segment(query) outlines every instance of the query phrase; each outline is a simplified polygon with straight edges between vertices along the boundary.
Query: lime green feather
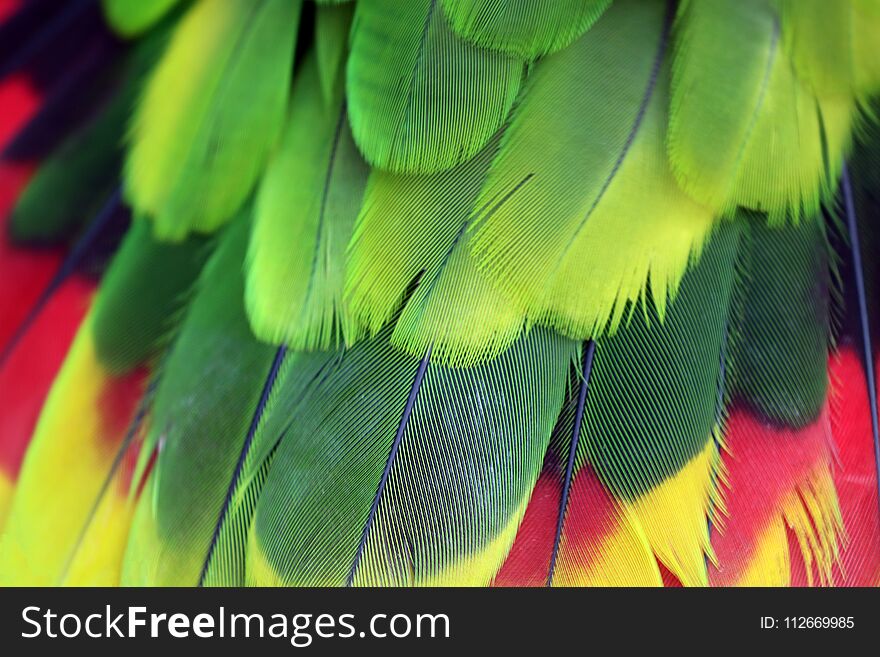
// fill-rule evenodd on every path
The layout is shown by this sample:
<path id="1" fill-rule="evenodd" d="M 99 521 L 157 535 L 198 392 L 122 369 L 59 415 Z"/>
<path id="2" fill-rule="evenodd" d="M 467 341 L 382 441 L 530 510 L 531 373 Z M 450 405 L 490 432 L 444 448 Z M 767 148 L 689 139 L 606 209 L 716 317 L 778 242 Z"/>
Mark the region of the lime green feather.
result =
<path id="1" fill-rule="evenodd" d="M 527 59 L 534 59 L 567 46 L 595 23 L 610 4 L 612 0 L 557 0 L 549 3 L 539 0 L 442 0 L 443 8 L 453 29 L 463 38 L 481 47 L 497 50 Z"/>
<path id="2" fill-rule="evenodd" d="M 799 82 L 782 45 L 779 17 L 771 0 L 749 0 L 733 3 L 720 0 L 691 0 L 681 5 L 677 25 L 668 144 L 670 161 L 677 180 L 690 195 L 720 212 L 731 213 L 738 205 L 767 212 L 771 223 L 813 215 L 833 191 L 846 148 L 853 106 L 849 99 L 817 99 Z"/>
<path id="3" fill-rule="evenodd" d="M 325 104 L 321 90 L 316 56 L 308 56 L 295 83 L 288 122 L 281 144 L 269 165 L 258 192 L 255 210 L 255 221 L 249 248 L 246 294 L 248 312 L 256 337 L 275 344 L 284 343 L 295 349 L 329 348 L 339 343 L 353 343 L 360 330 L 342 300 L 346 263 L 346 249 L 350 240 L 369 172 L 351 138 L 343 97 L 342 79 L 337 81 L 331 104 Z"/>
<path id="4" fill-rule="evenodd" d="M 156 233 L 164 239 L 181 240 L 190 232 L 211 232 L 228 220 L 245 201 L 283 127 L 301 0 L 198 0 L 180 22 L 170 44 L 150 78 L 134 119 L 125 175 L 126 198 L 139 213 L 154 219 Z"/>
<path id="5" fill-rule="evenodd" d="M 473 250 L 488 279 L 526 309 L 530 320 L 546 322 L 569 336 L 588 337 L 616 328 L 631 304 L 651 293 L 661 315 L 689 263 L 698 255 L 713 225 L 712 212 L 689 199 L 678 187 L 667 165 L 665 146 L 667 75 L 662 67 L 669 17 L 665 2 L 621 2 L 615 2 L 594 27 L 572 45 L 539 61 L 533 70 L 475 207 Z"/>
<path id="6" fill-rule="evenodd" d="M 178 336 L 161 369 L 151 413 L 150 430 L 143 446 L 133 482 L 140 482 L 154 452 L 156 460 L 137 506 L 123 565 L 122 580 L 123 585 L 196 585 L 237 460 L 273 359 L 274 348 L 258 342 L 251 333 L 243 306 L 243 264 L 250 222 L 243 216 L 229 226 L 199 280 L 197 293 L 186 314 Z"/>
<path id="7" fill-rule="evenodd" d="M 779 0 L 782 23 L 783 41 L 800 79 L 818 96 L 851 95 L 865 101 L 869 95 L 877 92 L 880 81 L 880 4 L 873 0 L 838 0 L 834 2 L 819 0 Z"/>
<path id="8" fill-rule="evenodd" d="M 257 504 L 248 545 L 247 581 L 252 584 L 375 585 L 486 584 L 501 564 L 511 543 L 542 462 L 553 424 L 561 406 L 574 344 L 546 331 L 537 329 L 495 360 L 469 369 L 448 369 L 391 348 L 387 331 L 339 355 L 329 355 L 329 362 L 292 411 Z"/>
<path id="9" fill-rule="evenodd" d="M 878 53 L 878 44 L 880 44 L 880 3 L 876 0 L 852 0 L 853 13 L 852 28 L 852 43 L 854 71 L 854 84 L 857 94 L 861 97 L 862 93 L 876 94 L 880 89 L 880 53 Z"/>
<path id="10" fill-rule="evenodd" d="M 433 175 L 409 176 L 373 170 L 350 249 L 347 294 L 352 311 L 372 333 L 379 331 L 405 303 L 390 341 L 419 356 L 431 345 L 435 362 L 456 365 L 470 364 L 496 355 L 513 341 L 524 328 L 523 311 L 510 303 L 476 268 L 469 245 L 466 223 L 497 145 L 494 139 L 477 157 L 452 169 Z M 406 296 L 417 279 L 419 284 L 411 296 Z"/>
<path id="11" fill-rule="evenodd" d="M 854 93 L 854 79 L 855 69 L 851 45 L 853 12 L 851 0 L 838 0 L 834 2 L 819 0 L 779 0 L 783 42 L 799 77 L 815 95 L 837 95 Z"/>
<path id="12" fill-rule="evenodd" d="M 729 200 L 731 188 L 742 165 L 744 149 L 766 96 L 768 79 L 779 52 L 778 20 L 768 0 L 747 0 L 731 3 L 724 0 L 687 0 L 680 5 L 677 19 L 668 140 L 670 161 L 679 182 L 688 193 L 714 207 L 722 209 Z"/>
<path id="13" fill-rule="evenodd" d="M 446 169 L 475 155 L 488 141 L 505 120 L 518 91 L 523 73 L 523 61 L 518 58 L 478 48 L 458 38 L 448 25 L 437 0 L 373 0 L 357 3 L 347 72 L 347 90 L 353 135 L 367 161 L 373 166 L 395 172 L 429 173 Z"/>

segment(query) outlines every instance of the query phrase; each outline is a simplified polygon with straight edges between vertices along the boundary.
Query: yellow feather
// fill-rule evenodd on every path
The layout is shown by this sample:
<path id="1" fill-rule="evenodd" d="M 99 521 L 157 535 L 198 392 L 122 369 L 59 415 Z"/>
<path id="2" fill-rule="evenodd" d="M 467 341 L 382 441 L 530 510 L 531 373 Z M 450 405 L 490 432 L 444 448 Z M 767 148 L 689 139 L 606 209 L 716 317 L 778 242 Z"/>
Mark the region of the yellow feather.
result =
<path id="1" fill-rule="evenodd" d="M 590 555 L 575 554 L 565 534 L 560 545 L 558 563 L 553 582 L 554 586 L 574 587 L 661 587 L 662 581 L 657 563 L 644 530 L 633 512 L 618 503 L 619 523 L 610 533 L 602 537 L 596 546 L 590 546 Z M 573 564 L 585 564 L 580 567 Z"/>
<path id="2" fill-rule="evenodd" d="M 118 443 L 118 428 L 108 426 L 100 412 L 108 378 L 97 358 L 91 332 L 91 325 L 88 319 L 79 332 L 59 375 L 50 392 L 23 465 L 0 545 L 0 583 L 7 585 L 56 585 L 63 577 L 77 541 L 114 460 Z M 100 519 L 111 521 L 109 526 L 94 522 L 88 536 L 89 544 L 104 543 L 101 549 L 77 560 L 75 570 L 70 573 L 72 582 L 108 583 L 118 576 L 118 570 L 114 572 L 124 544 L 119 538 L 127 534 L 129 519 L 123 502 L 105 500 L 99 511 Z"/>
<path id="3" fill-rule="evenodd" d="M 754 553 L 747 569 L 737 581 L 735 586 L 750 587 L 760 586 L 765 587 L 786 587 L 790 585 L 790 571 L 791 566 L 787 535 L 781 518 L 775 518 L 761 533 L 758 538 Z"/>
<path id="4" fill-rule="evenodd" d="M 705 557 L 713 558 L 709 538 L 709 519 L 713 517 L 718 495 L 717 484 L 720 461 L 718 448 L 714 440 L 710 440 L 702 452 L 693 458 L 682 470 L 630 504 L 631 509 L 643 527 L 649 543 L 657 558 L 686 586 L 707 586 L 708 578 Z"/>

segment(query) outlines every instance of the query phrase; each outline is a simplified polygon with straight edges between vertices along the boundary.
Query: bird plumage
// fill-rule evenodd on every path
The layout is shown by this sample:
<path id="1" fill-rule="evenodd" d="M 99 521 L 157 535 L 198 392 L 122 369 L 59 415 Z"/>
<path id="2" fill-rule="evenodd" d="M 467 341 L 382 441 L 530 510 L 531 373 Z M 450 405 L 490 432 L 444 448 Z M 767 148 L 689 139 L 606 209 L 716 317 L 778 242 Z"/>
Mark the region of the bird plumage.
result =
<path id="1" fill-rule="evenodd" d="M 75 10 L 55 0 L 41 0 L 1 14 L 0 74 L 0 214 L 5 216 L 0 273 L 0 583 L 164 585 L 765 586 L 880 584 L 880 442 L 877 413 L 877 223 L 880 219 L 879 1 L 582 0 L 543 4 L 529 0 L 148 0 L 82 0 Z M 93 44 L 73 58 L 70 42 Z"/>

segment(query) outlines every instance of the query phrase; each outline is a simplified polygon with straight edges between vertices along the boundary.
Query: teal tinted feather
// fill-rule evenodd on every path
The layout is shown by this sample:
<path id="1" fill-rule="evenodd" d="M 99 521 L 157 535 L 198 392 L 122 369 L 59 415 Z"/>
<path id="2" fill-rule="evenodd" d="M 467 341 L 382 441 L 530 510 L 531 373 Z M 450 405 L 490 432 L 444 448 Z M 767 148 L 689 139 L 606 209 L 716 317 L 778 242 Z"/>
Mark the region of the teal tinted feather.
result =
<path id="1" fill-rule="evenodd" d="M 253 583 L 322 584 L 422 584 L 433 582 L 487 583 L 506 553 L 542 461 L 552 425 L 559 410 L 574 349 L 571 342 L 538 329 L 491 362 L 467 369 L 448 369 L 389 347 L 387 332 L 357 345 L 334 361 L 290 416 L 291 422 L 280 443 L 256 509 L 248 562 Z"/>

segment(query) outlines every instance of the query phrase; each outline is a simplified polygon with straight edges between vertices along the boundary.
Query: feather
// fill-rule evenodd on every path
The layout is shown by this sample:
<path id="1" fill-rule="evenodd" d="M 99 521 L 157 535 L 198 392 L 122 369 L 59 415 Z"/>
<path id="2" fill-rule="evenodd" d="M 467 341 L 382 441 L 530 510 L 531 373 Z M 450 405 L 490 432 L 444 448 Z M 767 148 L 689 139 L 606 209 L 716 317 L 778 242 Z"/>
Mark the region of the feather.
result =
<path id="1" fill-rule="evenodd" d="M 844 347 L 831 359 L 830 372 L 832 391 L 830 398 L 830 419 L 838 455 L 838 464 L 832 470 L 835 488 L 838 496 L 845 539 L 842 543 L 841 557 L 833 574 L 836 586 L 880 586 L 880 497 L 878 493 L 878 476 L 875 451 L 875 435 L 872 425 L 872 402 L 863 394 L 866 386 L 863 363 L 856 349 Z M 874 357 L 875 368 L 878 359 Z"/>
<path id="2" fill-rule="evenodd" d="M 95 214 L 117 185 L 123 156 L 122 142 L 125 131 L 125 125 L 141 84 L 141 79 L 163 46 L 167 35 L 165 31 L 159 31 L 144 39 L 126 59 L 124 77 L 118 88 L 95 116 L 63 141 L 40 166 L 19 198 L 13 213 L 10 228 L 14 239 L 19 242 L 54 243 L 68 239 Z"/>
<path id="3" fill-rule="evenodd" d="M 878 477 L 878 500 L 880 500 L 880 420 L 878 416 L 877 386 L 875 371 L 874 354 L 871 338 L 871 323 L 866 295 L 865 276 L 863 269 L 858 226 L 852 189 L 847 170 L 843 170 L 842 190 L 847 221 L 847 231 L 850 243 L 859 319 L 859 336 L 863 354 L 863 366 L 866 388 L 870 411 L 872 433 L 875 451 L 875 464 Z"/>
<path id="4" fill-rule="evenodd" d="M 728 420 L 725 436 L 725 512 L 713 528 L 712 543 L 715 559 L 709 570 L 711 584 L 717 586 L 787 586 L 791 584 L 794 564 L 799 563 L 808 575 L 808 583 L 829 583 L 833 566 L 839 558 L 843 526 L 831 473 L 832 455 L 829 417 L 827 405 L 815 420 L 802 428 L 774 425 L 736 404 Z M 796 536 L 796 547 L 793 551 L 789 544 L 789 532 Z"/>
<path id="5" fill-rule="evenodd" d="M 519 90 L 524 62 L 518 58 L 481 49 L 459 39 L 447 24 L 438 0 L 415 0 L 403 3 L 392 0 L 373 0 L 357 4 L 347 71 L 347 90 L 353 135 L 365 158 L 372 166 L 398 173 L 429 173 L 447 169 L 475 155 L 489 140 L 505 119 Z"/>
<path id="6" fill-rule="evenodd" d="M 388 330 L 337 357 L 292 413 L 296 419 L 282 436 L 258 502 L 249 539 L 247 574 L 250 584 L 386 584 L 445 585 L 485 584 L 495 574 L 510 546 L 540 468 L 554 419 L 561 406 L 567 367 L 574 352 L 570 342 L 536 329 L 495 360 L 464 371 L 431 364 L 429 353 L 418 359 L 388 346 Z M 519 415 L 522 408 L 534 409 L 527 416 Z"/>
<path id="7" fill-rule="evenodd" d="M 86 228 L 61 262 L 46 285 L 12 333 L 9 339 L 0 351 L 0 366 L 5 361 L 54 295 L 85 261 L 96 246 L 100 246 L 100 239 L 106 230 L 122 217 L 127 217 L 125 209 L 121 206 L 119 192 L 115 191 L 106 201 L 100 211 Z"/>
<path id="8" fill-rule="evenodd" d="M 264 414 L 273 398 L 276 382 L 284 364 L 287 353 L 287 347 L 281 346 L 277 350 L 270 370 L 242 447 L 238 461 L 232 475 L 225 499 L 220 511 L 201 571 L 199 578 L 199 586 L 205 585 L 211 568 L 217 568 L 217 564 L 222 560 L 223 555 L 215 559 L 216 551 L 220 544 L 222 532 L 230 526 L 226 523 L 230 517 L 230 511 L 233 515 L 237 512 L 233 507 L 236 491 L 243 481 L 242 477 L 248 465 L 248 460 L 251 454 L 251 448 L 260 428 Z"/>
<path id="9" fill-rule="evenodd" d="M 158 246 L 150 238 L 150 226 L 137 221 L 113 263 L 87 319 L 83 323 L 43 409 L 24 463 L 9 519 L 10 538 L 2 558 L 27 581 L 38 572 L 41 583 L 112 584 L 118 582 L 120 562 L 134 506 L 122 479 L 116 477 L 104 487 L 100 486 L 116 468 L 117 453 L 128 444 L 128 427 L 140 402 L 147 377 L 146 365 L 162 345 L 162 336 L 172 331 L 185 288 L 200 266 L 204 246 L 193 240 L 183 246 Z M 51 286 L 22 339 L 0 374 L 0 383 L 20 389 L 33 376 L 37 383 L 27 388 L 16 413 L 4 416 L 3 448 L 5 471 L 17 473 L 24 447 L 34 426 L 27 417 L 41 405 L 45 388 L 67 347 L 59 328 L 74 329 L 90 304 L 93 284 L 69 275 L 73 266 L 64 265 L 69 274 Z M 54 357 L 44 344 L 36 352 L 31 341 L 46 336 L 46 322 L 52 322 L 56 335 L 53 347 L 62 351 Z M 15 382 L 6 376 L 22 373 Z"/>
<path id="10" fill-rule="evenodd" d="M 245 586 L 248 540 L 252 524 L 254 511 L 275 456 L 280 438 L 290 426 L 294 411 L 303 400 L 309 388 L 326 377 L 336 359 L 326 352 L 288 352 L 285 347 L 279 347 L 263 389 L 263 393 L 240 451 L 238 461 L 227 488 L 225 501 L 217 520 L 211 544 L 203 564 L 200 586 Z"/>
<path id="11" fill-rule="evenodd" d="M 373 170 L 350 249 L 346 293 L 353 314 L 373 333 L 378 332 L 404 304 L 391 337 L 392 343 L 419 357 L 430 346 L 434 362 L 458 366 L 472 364 L 494 357 L 513 343 L 524 327 L 523 312 L 512 304 L 479 272 L 470 250 L 470 235 L 466 232 L 467 219 L 497 144 L 494 139 L 474 159 L 441 173 L 422 176 L 408 176 Z M 416 279 L 419 286 L 408 296 Z"/>
<path id="12" fill-rule="evenodd" d="M 595 351 L 595 342 L 584 345 L 582 367 L 573 381 L 572 390 L 554 430 L 543 473 L 536 486 L 510 554 L 495 579 L 493 585 L 566 586 L 657 586 L 661 582 L 658 567 L 644 530 L 630 509 L 612 496 L 589 464 L 580 463 L 576 471 L 591 372 Z"/>
<path id="13" fill-rule="evenodd" d="M 90 319 L 85 319 L 48 397 L 23 464 L 12 504 L 0 543 L 0 580 L 3 584 L 58 585 L 65 572 L 71 548 L 75 545 L 116 453 L 119 443 L 123 440 L 144 388 L 144 371 L 136 371 L 122 377 L 109 376 L 98 361 L 93 342 Z M 119 536 L 116 541 L 102 542 L 99 547 L 107 553 L 92 555 L 92 561 L 99 565 L 95 571 L 79 571 L 80 584 L 115 584 L 118 580 L 118 568 L 106 567 L 107 562 L 118 561 L 121 554 Z M 112 516 L 111 526 L 124 537 L 130 515 L 123 496 L 104 512 Z"/>
<path id="14" fill-rule="evenodd" d="M 4 216 L 37 165 L 41 168 L 8 221 L 0 253 L 0 582 L 12 584 L 656 586 L 873 585 L 880 583 L 880 426 L 875 373 L 880 339 L 877 137 L 879 0 L 742 0 L 557 0 L 467 0 L 359 1 L 246 0 L 34 2 L 6 14 L 0 2 L 0 78 L 0 130 L 0 213 Z M 131 213 L 136 217 L 108 270 L 105 263 Z"/>
<path id="15" fill-rule="evenodd" d="M 820 219 L 806 220 L 798 227 L 768 228 L 762 216 L 746 218 L 738 267 L 737 302 L 741 315 L 737 328 L 731 335 L 731 347 L 734 369 L 731 384 L 731 394 L 740 396 L 751 408 L 771 422 L 797 428 L 815 422 L 824 405 L 827 391 L 827 365 L 830 337 L 831 269 L 829 247 Z"/>
<path id="16" fill-rule="evenodd" d="M 443 8 L 452 28 L 464 39 L 484 48 L 493 49 L 526 59 L 533 59 L 564 48 L 592 26 L 610 4 L 612 0 L 562 0 L 549 5 L 533 0 L 515 0 L 511 2 L 502 2 L 498 0 L 442 0 Z"/>
<path id="17" fill-rule="evenodd" d="M 0 368 L 0 397 L 3 401 L 3 411 L 0 415 L 0 478 L 3 482 L 0 493 L 0 529 L 11 501 L 14 485 L 17 480 L 26 449 L 30 441 L 48 393 L 90 304 L 95 285 L 82 277 L 73 277 L 58 289 Z"/>
<path id="18" fill-rule="evenodd" d="M 563 486 L 568 486 L 588 464 L 613 497 L 616 523 L 629 532 L 631 548 L 625 552 L 635 563 L 645 563 L 634 539 L 643 535 L 660 562 L 686 585 L 705 584 L 704 553 L 709 551 L 706 519 L 712 517 L 717 499 L 718 454 L 714 438 L 721 420 L 725 368 L 735 261 L 740 227 L 729 223 L 715 235 L 701 261 L 684 277 L 678 297 L 661 323 L 656 308 L 650 306 L 645 314 L 636 314 L 614 335 L 596 340 L 595 353 L 585 364 L 577 406 L 561 435 L 564 441 L 557 451 L 572 459 L 574 477 L 566 476 Z M 590 555 L 600 554 L 583 546 L 590 543 L 572 533 L 565 518 L 588 512 L 571 508 L 573 497 L 566 508 L 560 506 L 559 553 L 553 581 L 583 581 L 589 572 Z M 607 569 L 599 576 L 628 572 L 625 563 Z M 591 525 L 582 519 L 573 528 Z M 581 545 L 580 550 L 570 551 L 567 545 Z M 648 573 L 642 565 L 636 572 Z"/>
<path id="19" fill-rule="evenodd" d="M 730 335 L 731 362 L 727 393 L 734 402 L 724 436 L 725 514 L 715 524 L 712 542 L 715 557 L 709 579 L 715 585 L 787 586 L 793 582 L 793 572 L 800 567 L 808 584 L 830 582 L 832 567 L 838 558 L 842 536 L 840 512 L 831 474 L 832 442 L 827 401 L 833 266 L 823 224 L 819 218 L 804 219 L 798 226 L 768 228 L 765 217 L 739 213 L 743 229 L 735 292 L 736 320 Z M 797 546 L 789 545 L 793 535 Z"/>
<path id="20" fill-rule="evenodd" d="M 853 96 L 863 100 L 877 91 L 880 83 L 880 73 L 873 50 L 880 36 L 880 8 L 875 0 L 845 0 L 830 3 L 813 0 L 780 0 L 783 42 L 799 78 L 818 96 Z M 835 52 L 835 57 L 829 57 L 827 52 Z"/>
<path id="21" fill-rule="evenodd" d="M 333 105 L 337 83 L 341 78 L 344 82 L 346 58 L 348 53 L 348 41 L 355 7 L 351 4 L 338 5 L 330 3 L 318 6 L 315 16 L 315 50 L 322 94 L 326 104 Z"/>
<path id="22" fill-rule="evenodd" d="M 118 374 L 124 373 L 152 360 L 168 342 L 187 300 L 190 289 L 211 250 L 212 245 L 202 238 L 192 237 L 180 244 L 159 243 L 151 234 L 152 228 L 145 220 L 135 220 L 102 282 L 101 291 L 94 308 L 93 328 L 96 354 L 101 362 L 108 371 Z"/>
<path id="23" fill-rule="evenodd" d="M 131 145 L 125 167 L 125 196 L 136 211 L 154 220 L 156 233 L 163 239 L 181 240 L 190 232 L 211 232 L 230 219 L 245 201 L 283 127 L 301 0 L 198 0 L 183 17 L 169 45 L 148 82 L 132 123 Z"/>
<path id="24" fill-rule="evenodd" d="M 693 0 L 680 5 L 674 54 L 668 149 L 675 178 L 692 197 L 718 211 L 729 213 L 739 205 L 769 213 L 770 223 L 779 224 L 789 216 L 794 220 L 817 215 L 821 201 L 831 196 L 847 143 L 840 135 L 849 133 L 853 103 L 836 99 L 817 99 L 799 83 L 782 48 L 779 18 L 770 0 L 750 0 L 734 3 L 712 0 Z M 823 144 L 823 132 L 836 136 Z"/>
<path id="25" fill-rule="evenodd" d="M 102 6 L 105 18 L 111 27 L 119 34 L 126 37 L 133 37 L 141 34 L 150 29 L 179 4 L 181 0 L 138 0 L 134 3 L 130 0 L 102 0 Z"/>
<path id="26" fill-rule="evenodd" d="M 880 199 L 878 195 L 880 132 L 875 121 L 868 121 L 860 135 L 851 160 L 843 171 L 839 209 L 842 219 L 836 226 L 841 234 L 838 244 L 840 250 L 847 255 L 842 273 L 843 284 L 849 293 L 845 298 L 846 311 L 842 337 L 845 347 L 832 368 L 832 389 L 837 393 L 832 398 L 832 421 L 836 424 L 841 466 L 835 473 L 845 527 L 849 539 L 835 581 L 847 585 L 880 585 L 880 552 L 876 538 L 880 531 L 880 432 L 878 428 L 877 351 L 879 329 L 877 291 L 880 284 L 880 268 L 871 256 L 880 241 L 877 220 L 880 215 Z M 876 101 L 866 107 L 866 113 L 873 117 L 877 109 Z M 835 377 L 835 366 L 841 371 Z"/>
<path id="27" fill-rule="evenodd" d="M 682 194 L 668 170 L 663 143 L 665 130 L 666 76 L 661 67 L 670 15 L 663 2 L 626 2 L 615 2 L 593 28 L 568 48 L 541 60 L 534 68 L 475 207 L 472 246 L 480 269 L 511 299 L 525 308 L 530 320 L 544 322 L 573 337 L 592 337 L 618 327 L 629 303 L 646 296 L 650 281 L 651 296 L 663 316 L 668 294 L 673 295 L 689 262 L 699 254 L 714 222 L 711 213 Z M 625 57 L 621 55 L 620 43 L 630 44 Z"/>
<path id="28" fill-rule="evenodd" d="M 351 344 L 359 337 L 360 328 L 343 302 L 347 246 L 350 240 L 369 172 L 351 138 L 341 81 L 335 85 L 333 100 L 327 105 L 323 100 L 316 57 L 306 57 L 294 87 L 289 119 L 280 146 L 268 167 L 257 194 L 254 223 L 247 258 L 246 303 L 251 324 L 257 337 L 273 344 L 285 343 L 293 349 L 330 348 L 338 343 Z"/>
<path id="29" fill-rule="evenodd" d="M 146 437 L 133 481 L 141 482 L 151 460 L 156 459 L 137 506 L 123 564 L 122 581 L 123 585 L 197 584 L 241 446 L 273 359 L 274 348 L 258 342 L 250 331 L 243 305 L 244 284 L 243 264 L 250 222 L 246 210 L 227 228 L 197 285 L 197 292 L 184 317 L 176 339 L 163 364 L 151 412 L 151 428 Z"/>
<path id="30" fill-rule="evenodd" d="M 565 520 L 567 528 L 565 541 L 560 543 L 552 583 L 557 586 L 659 586 L 661 582 L 658 566 L 642 527 L 632 513 L 612 497 L 589 466 L 584 466 L 573 478 L 569 496 L 569 511 Z M 537 483 L 516 539 L 506 560 L 493 582 L 494 586 L 546 586 L 550 580 L 550 564 L 558 522 L 561 497 L 559 472 L 545 471 Z"/>

